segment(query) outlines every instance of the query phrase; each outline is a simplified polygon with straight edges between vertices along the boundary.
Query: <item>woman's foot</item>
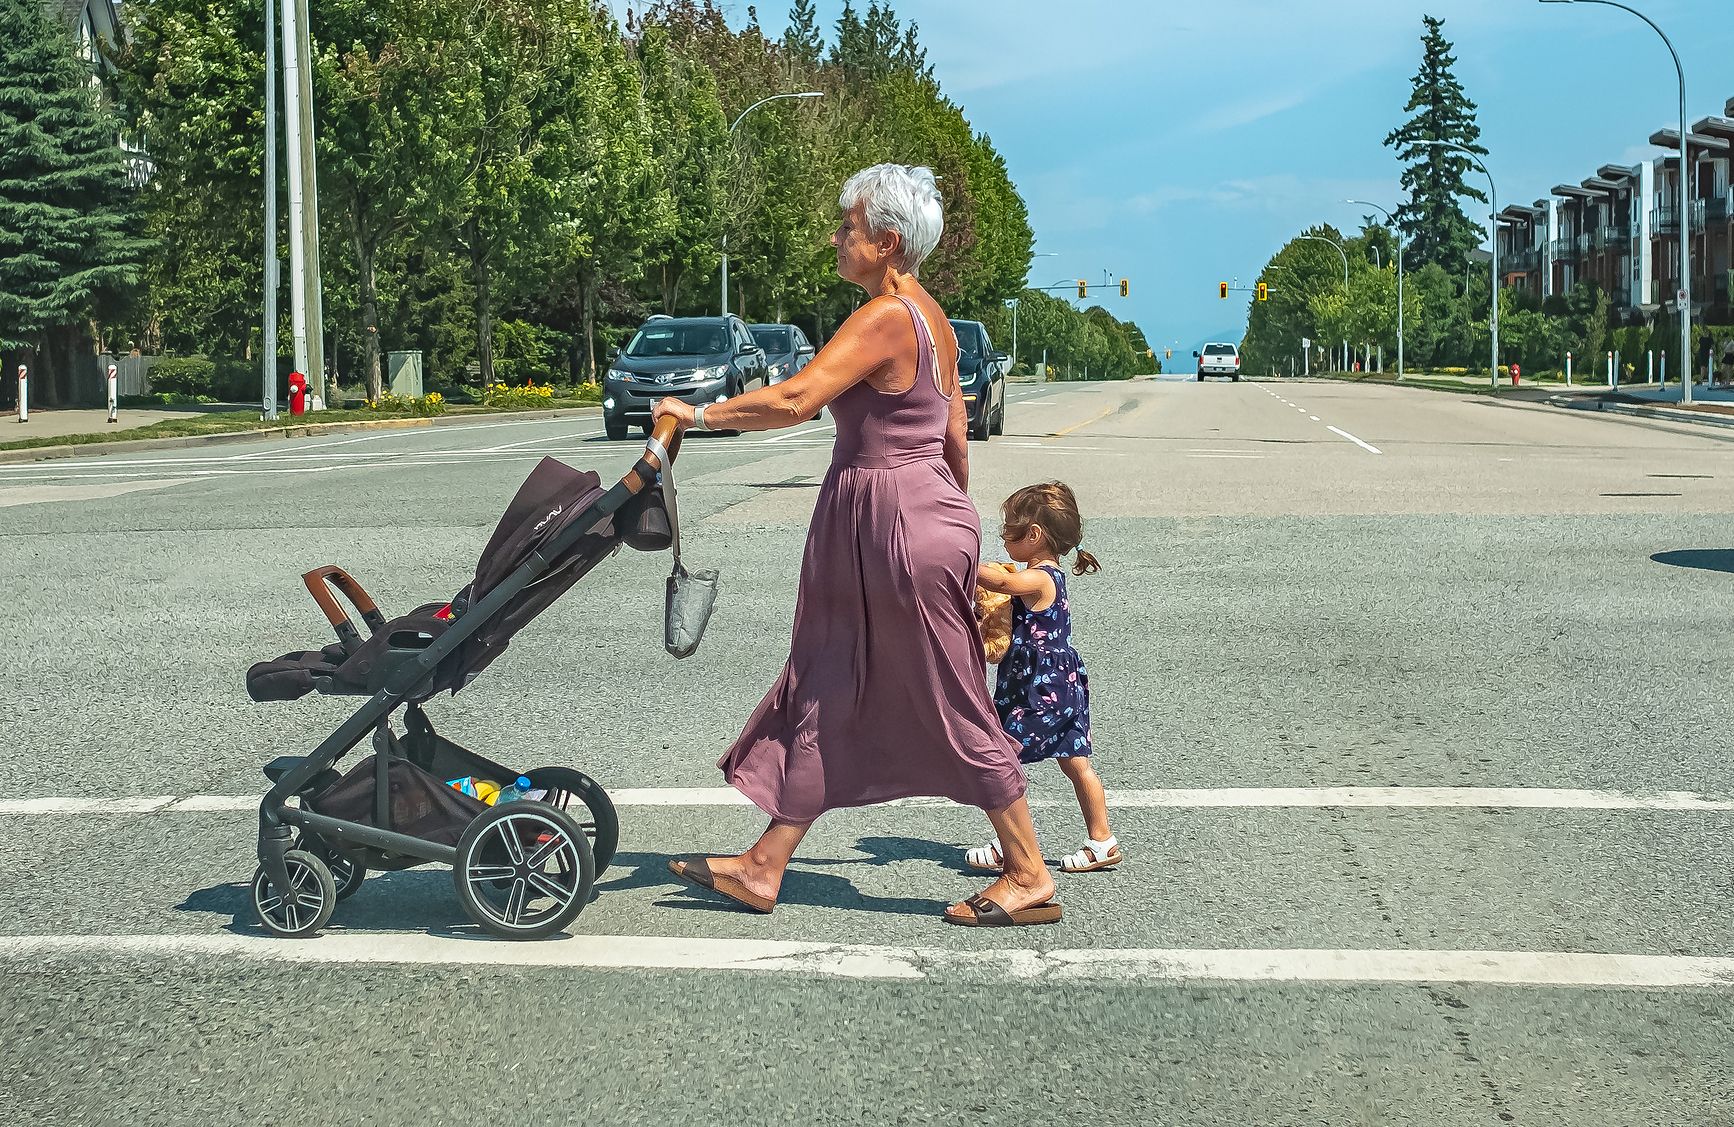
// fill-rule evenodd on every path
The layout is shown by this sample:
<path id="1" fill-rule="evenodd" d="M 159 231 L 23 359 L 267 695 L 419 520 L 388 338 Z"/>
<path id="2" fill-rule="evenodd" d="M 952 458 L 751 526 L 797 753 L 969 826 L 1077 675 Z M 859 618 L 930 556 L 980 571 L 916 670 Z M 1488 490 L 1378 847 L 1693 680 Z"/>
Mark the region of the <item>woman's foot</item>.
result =
<path id="1" fill-rule="evenodd" d="M 782 866 L 754 865 L 749 855 L 721 857 L 683 858 L 669 862 L 670 871 L 684 880 L 719 893 L 757 911 L 768 913 L 774 908 L 786 868 Z"/>
<path id="2" fill-rule="evenodd" d="M 951 906 L 945 912 L 946 922 L 968 926 L 1009 926 L 1028 923 L 1056 923 L 1060 917 L 1059 905 L 1053 902 L 1057 887 L 1044 868 L 1042 877 L 1033 883 L 1021 883 L 1005 875 L 976 896 Z"/>

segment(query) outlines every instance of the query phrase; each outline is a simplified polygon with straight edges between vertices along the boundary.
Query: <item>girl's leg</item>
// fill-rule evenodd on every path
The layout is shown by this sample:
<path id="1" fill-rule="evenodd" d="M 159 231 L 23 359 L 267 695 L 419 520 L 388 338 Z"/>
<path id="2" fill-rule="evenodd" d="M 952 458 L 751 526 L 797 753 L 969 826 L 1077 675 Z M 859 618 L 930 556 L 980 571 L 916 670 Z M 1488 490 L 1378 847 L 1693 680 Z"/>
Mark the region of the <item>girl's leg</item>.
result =
<path id="1" fill-rule="evenodd" d="M 708 859 L 712 873 L 732 877 L 754 893 L 773 901 L 777 898 L 787 866 L 812 823 L 772 821 L 758 840 L 749 850 L 737 856 Z"/>
<path id="2" fill-rule="evenodd" d="M 1111 837 L 1104 789 L 1089 756 L 1072 756 L 1058 759 L 1059 765 L 1072 783 L 1085 821 L 1088 836 L 1094 841 L 1106 841 Z"/>
<path id="3" fill-rule="evenodd" d="M 1027 799 L 1022 797 L 998 811 L 988 811 L 988 816 L 1001 843 L 1004 860 L 1002 876 L 981 893 L 1009 912 L 1047 903 L 1054 897 L 1056 887 L 1042 857 Z M 965 905 L 957 904 L 948 909 L 947 914 L 966 918 L 974 914 Z"/>

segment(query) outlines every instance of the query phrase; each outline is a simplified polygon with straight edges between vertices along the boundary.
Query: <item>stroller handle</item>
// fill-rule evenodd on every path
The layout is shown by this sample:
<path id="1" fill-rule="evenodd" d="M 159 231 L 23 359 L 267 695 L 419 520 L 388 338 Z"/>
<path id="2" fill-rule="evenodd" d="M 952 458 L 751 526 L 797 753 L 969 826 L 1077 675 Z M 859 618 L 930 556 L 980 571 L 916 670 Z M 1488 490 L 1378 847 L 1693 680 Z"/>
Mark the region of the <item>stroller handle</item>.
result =
<path id="1" fill-rule="evenodd" d="M 665 417 L 657 421 L 646 445 L 645 452 L 622 481 L 631 494 L 637 494 L 653 482 L 656 474 L 664 468 L 662 460 L 656 450 L 657 445 L 666 450 L 670 463 L 677 457 L 682 438 L 677 422 L 671 417 Z"/>

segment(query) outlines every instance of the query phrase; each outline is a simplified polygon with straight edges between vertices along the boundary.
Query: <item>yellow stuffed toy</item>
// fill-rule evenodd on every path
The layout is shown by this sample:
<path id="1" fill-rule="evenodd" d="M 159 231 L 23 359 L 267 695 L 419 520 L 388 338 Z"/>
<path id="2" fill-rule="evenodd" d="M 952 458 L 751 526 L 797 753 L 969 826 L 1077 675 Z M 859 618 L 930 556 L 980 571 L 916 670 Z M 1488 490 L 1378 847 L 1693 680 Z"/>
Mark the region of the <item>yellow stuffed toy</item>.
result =
<path id="1" fill-rule="evenodd" d="M 1012 620 L 1011 596 L 992 592 L 978 585 L 975 594 L 975 614 L 982 638 L 987 664 L 997 664 L 1004 659 L 1011 640 Z M 985 566 L 1002 568 L 1010 573 L 1018 570 L 1014 563 L 990 563 Z"/>

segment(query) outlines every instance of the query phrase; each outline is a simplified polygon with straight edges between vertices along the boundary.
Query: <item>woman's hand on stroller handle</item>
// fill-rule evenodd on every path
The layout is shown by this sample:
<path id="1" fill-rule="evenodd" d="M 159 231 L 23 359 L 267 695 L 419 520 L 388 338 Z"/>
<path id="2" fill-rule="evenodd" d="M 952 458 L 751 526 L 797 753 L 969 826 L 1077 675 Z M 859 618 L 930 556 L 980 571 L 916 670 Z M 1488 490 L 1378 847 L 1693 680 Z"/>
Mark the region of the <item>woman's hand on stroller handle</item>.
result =
<path id="1" fill-rule="evenodd" d="M 672 419 L 680 431 L 684 431 L 694 425 L 696 418 L 696 409 L 691 405 L 676 397 L 665 397 L 656 403 L 653 409 L 653 420 L 658 423 Z"/>

